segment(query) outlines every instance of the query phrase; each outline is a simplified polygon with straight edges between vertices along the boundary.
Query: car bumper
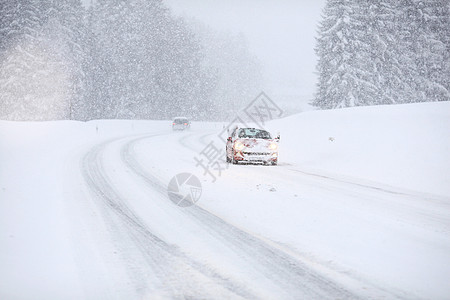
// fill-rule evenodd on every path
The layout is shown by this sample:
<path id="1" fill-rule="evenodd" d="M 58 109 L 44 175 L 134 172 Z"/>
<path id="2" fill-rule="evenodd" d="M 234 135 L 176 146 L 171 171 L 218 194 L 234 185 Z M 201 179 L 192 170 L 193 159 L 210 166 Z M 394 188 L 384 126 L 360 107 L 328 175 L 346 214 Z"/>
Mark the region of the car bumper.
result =
<path id="1" fill-rule="evenodd" d="M 277 162 L 278 156 L 278 152 L 250 152 L 245 151 L 241 152 L 236 152 L 234 159 L 238 162 L 253 163 L 257 164 L 258 163 L 270 163 Z"/>

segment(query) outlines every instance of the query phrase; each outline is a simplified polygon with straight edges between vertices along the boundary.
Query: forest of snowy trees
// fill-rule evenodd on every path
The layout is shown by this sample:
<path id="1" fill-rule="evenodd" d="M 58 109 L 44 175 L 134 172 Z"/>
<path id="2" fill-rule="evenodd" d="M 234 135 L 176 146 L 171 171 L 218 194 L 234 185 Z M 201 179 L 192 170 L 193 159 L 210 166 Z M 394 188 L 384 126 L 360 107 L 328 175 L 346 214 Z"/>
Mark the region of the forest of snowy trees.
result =
<path id="1" fill-rule="evenodd" d="M 317 69 L 319 77 L 317 93 L 312 104 L 317 107 L 327 109 L 367 105 L 409 103 L 431 101 L 450 101 L 450 0 L 328 0 L 323 11 L 322 21 L 319 27 L 316 49 L 319 60 Z"/>
<path id="2" fill-rule="evenodd" d="M 97 0 L 93 6 L 84 7 L 80 0 L 0 0 L 0 120 L 47 120 L 66 119 L 85 120 L 106 118 L 141 119 L 170 119 L 177 115 L 185 115 L 194 119 L 210 120 L 225 119 L 230 116 L 260 90 L 261 74 L 257 60 L 248 52 L 245 40 L 240 36 L 216 32 L 200 24 L 174 17 L 161 0 Z"/>
<path id="3" fill-rule="evenodd" d="M 193 119 L 206 120 L 224 120 L 235 115 L 236 111 L 262 90 L 262 71 L 257 59 L 249 52 L 244 36 L 217 32 L 198 22 L 173 16 L 162 0 L 98 0 L 88 7 L 83 6 L 81 0 L 0 0 L 0 120 L 49 120 L 64 119 L 85 120 L 111 118 L 134 119 L 170 119 L 176 115 L 185 115 Z M 316 51 L 318 58 L 318 87 L 312 105 L 325 109 L 366 105 L 389 104 L 450 100 L 450 0 L 327 0 L 318 32 Z"/>

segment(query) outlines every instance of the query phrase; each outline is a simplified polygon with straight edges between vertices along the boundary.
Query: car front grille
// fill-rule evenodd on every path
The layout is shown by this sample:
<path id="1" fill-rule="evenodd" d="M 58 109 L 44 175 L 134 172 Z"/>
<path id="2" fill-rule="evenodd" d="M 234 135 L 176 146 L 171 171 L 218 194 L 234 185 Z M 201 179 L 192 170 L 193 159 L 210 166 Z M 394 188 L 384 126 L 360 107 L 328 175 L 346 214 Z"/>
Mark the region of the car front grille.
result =
<path id="1" fill-rule="evenodd" d="M 243 152 L 243 154 L 248 155 L 270 155 L 270 153 L 268 152 Z"/>

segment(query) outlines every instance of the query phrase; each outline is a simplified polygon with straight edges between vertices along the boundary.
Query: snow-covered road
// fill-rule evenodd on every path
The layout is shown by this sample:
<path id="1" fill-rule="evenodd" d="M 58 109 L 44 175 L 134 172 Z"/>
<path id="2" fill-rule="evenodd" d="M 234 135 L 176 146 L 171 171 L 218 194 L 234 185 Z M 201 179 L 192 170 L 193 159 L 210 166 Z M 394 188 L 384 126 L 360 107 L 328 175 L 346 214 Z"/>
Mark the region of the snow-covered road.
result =
<path id="1" fill-rule="evenodd" d="M 106 232 L 113 242 L 104 244 L 105 249 L 101 252 L 108 253 L 108 249 L 115 248 L 121 265 L 132 277 L 127 280 L 120 278 L 116 282 L 112 282 L 115 287 L 113 295 L 125 296 L 124 282 L 131 283 L 130 292 L 136 291 L 139 296 L 160 294 L 171 297 L 217 298 L 230 297 L 257 298 L 351 298 L 354 296 L 340 285 L 312 270 L 299 260 L 285 252 L 252 234 L 236 227 L 199 206 L 184 208 L 177 207 L 167 198 L 167 182 L 160 171 L 140 165 L 136 150 L 142 143 L 149 148 L 139 149 L 141 155 L 150 154 L 152 165 L 163 169 L 174 164 L 151 154 L 159 151 L 155 144 L 169 152 L 176 159 L 193 157 L 194 153 L 184 145 L 186 137 L 180 134 L 176 136 L 167 133 L 134 138 L 128 138 L 110 141 L 95 147 L 84 157 L 82 166 L 83 174 L 93 195 L 96 211 L 103 216 Z M 189 134 L 190 139 L 196 138 L 196 134 Z M 114 264 L 109 267 L 114 270 L 118 267 Z M 94 291 L 99 288 L 94 284 Z"/>
<path id="2" fill-rule="evenodd" d="M 305 172 L 294 165 L 282 164 L 278 167 L 246 166 L 232 166 L 213 184 L 205 177 L 206 188 L 198 205 L 186 208 L 177 207 L 167 198 L 167 184 L 172 176 L 183 170 L 196 171 L 193 167 L 193 157 L 203 149 L 216 132 L 199 131 L 195 132 L 161 133 L 110 141 L 93 148 L 83 159 L 84 176 L 94 196 L 99 214 L 104 215 L 107 231 L 117 245 L 105 244 L 105 251 L 117 246 L 121 264 L 128 272 L 142 274 L 131 280 L 132 286 L 141 296 L 162 293 L 171 297 L 185 295 L 202 298 L 240 296 L 247 298 L 349 298 L 369 295 L 376 297 L 403 297 L 402 293 L 383 284 L 366 281 L 358 274 L 333 270 L 331 263 L 316 266 L 301 254 L 276 242 L 284 234 L 289 235 L 308 230 L 309 235 L 299 234 L 300 245 L 312 238 L 314 244 L 325 243 L 324 252 L 333 258 L 335 250 L 350 257 L 349 261 L 358 271 L 358 260 L 362 261 L 361 269 L 368 265 L 365 261 L 379 257 L 397 267 L 400 259 L 403 266 L 414 265 L 412 272 L 422 280 L 427 280 L 431 260 L 425 259 L 429 250 L 436 245 L 427 246 L 428 241 L 439 241 L 440 233 L 434 234 L 436 228 L 450 228 L 447 203 L 439 198 L 431 199 L 378 185 Z M 263 216 L 258 222 L 259 204 L 249 199 L 262 200 L 269 194 L 277 193 L 278 202 L 294 197 L 310 203 L 302 207 L 290 206 L 297 210 L 294 215 L 288 215 L 285 207 L 275 214 L 277 218 L 287 217 L 295 229 Z M 255 228 L 248 228 L 246 222 L 240 223 L 231 215 L 225 215 L 221 209 L 207 209 L 207 203 L 238 199 L 234 209 L 244 210 L 252 216 Z M 380 276 L 397 282 L 404 271 L 384 265 Z M 260 228 L 272 226 L 281 231 L 271 236 Z M 253 197 L 248 188 L 263 189 L 261 197 Z M 118 278 L 116 295 L 125 290 L 122 286 L 123 278 Z M 267 202 L 262 204 L 265 210 L 270 206 Z M 130 264 L 137 256 L 141 259 Z M 442 257 L 447 255 L 444 246 Z M 315 223 L 319 228 L 310 228 Z M 409 236 L 414 227 L 414 236 Z M 150 277 L 158 280 L 144 280 Z M 413 252 L 405 250 L 415 248 Z"/>
<path id="3" fill-rule="evenodd" d="M 230 165 L 213 181 L 194 160 L 210 142 L 222 148 L 217 136 L 224 124 L 212 123 L 195 123 L 190 131 L 172 132 L 165 122 L 100 121 L 96 124 L 59 123 L 26 124 L 0 123 L 8 132 L 0 130 L 2 166 L 0 170 L 0 244 L 0 298 L 9 299 L 61 299 L 234 298 L 253 299 L 418 299 L 446 299 L 450 293 L 447 282 L 450 277 L 450 198 L 443 187 L 434 194 L 426 189 L 445 181 L 447 160 L 442 161 L 449 142 L 428 137 L 437 157 L 445 165 L 440 169 L 420 169 L 436 176 L 417 182 L 414 172 L 406 174 L 402 185 L 390 180 L 372 180 L 376 171 L 370 162 L 355 176 L 351 172 L 362 159 L 355 154 L 355 161 L 340 162 L 349 168 L 337 173 L 338 164 L 317 168 L 318 161 L 311 153 L 306 157 L 304 145 L 298 144 L 298 140 L 308 140 L 307 135 L 299 139 L 286 129 L 281 141 L 279 166 Z M 168 199 L 167 186 L 172 177 L 183 172 L 195 174 L 202 182 L 202 196 L 195 206 L 178 207 Z M 339 132 L 339 126 L 331 126 L 336 142 L 325 141 L 327 149 L 320 148 L 309 138 L 310 145 L 319 157 L 338 155 L 340 150 L 361 149 L 353 144 L 345 145 L 346 136 Z M 399 170 L 384 164 L 386 178 L 398 176 Z M 407 179 L 417 184 L 417 189 L 407 185 Z M 440 167 L 433 159 L 429 159 L 429 166 Z M 395 146 L 402 157 L 402 142 Z M 385 161 L 395 162 L 396 152 Z M 414 158 L 421 158 L 422 152 L 416 150 Z M 396 134 L 387 128 L 384 133 Z M 315 138 L 323 133 L 316 131 Z"/>

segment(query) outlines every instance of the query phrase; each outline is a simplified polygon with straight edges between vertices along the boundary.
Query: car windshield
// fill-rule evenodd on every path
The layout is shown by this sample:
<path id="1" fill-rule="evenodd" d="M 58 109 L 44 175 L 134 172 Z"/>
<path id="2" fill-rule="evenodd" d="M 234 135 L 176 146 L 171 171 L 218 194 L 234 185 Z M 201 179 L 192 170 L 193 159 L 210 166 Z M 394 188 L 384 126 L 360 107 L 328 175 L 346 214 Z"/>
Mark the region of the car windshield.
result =
<path id="1" fill-rule="evenodd" d="M 265 139 L 269 139 L 271 138 L 270 133 L 264 130 L 257 129 L 253 128 L 242 128 L 244 129 L 240 129 L 238 136 L 240 138 L 250 138 Z"/>
<path id="2" fill-rule="evenodd" d="M 186 119 L 176 119 L 175 118 L 174 123 L 179 124 L 187 123 L 189 121 Z"/>

